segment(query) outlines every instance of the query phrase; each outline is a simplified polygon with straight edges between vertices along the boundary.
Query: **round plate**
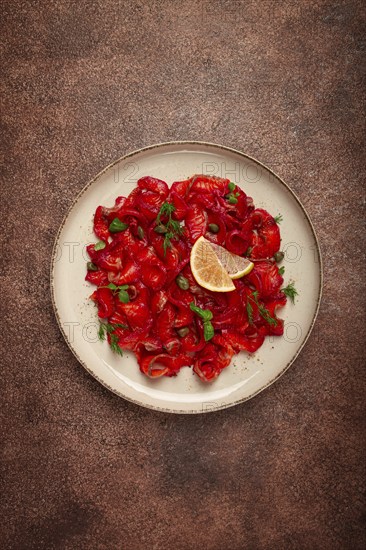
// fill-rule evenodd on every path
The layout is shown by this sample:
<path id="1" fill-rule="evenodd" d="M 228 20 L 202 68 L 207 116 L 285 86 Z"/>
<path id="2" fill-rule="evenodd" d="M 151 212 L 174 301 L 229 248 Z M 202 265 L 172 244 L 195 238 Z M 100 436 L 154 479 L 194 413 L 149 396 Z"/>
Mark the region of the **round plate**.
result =
<path id="1" fill-rule="evenodd" d="M 182 413 L 201 413 L 229 407 L 249 399 L 275 381 L 293 362 L 303 347 L 314 324 L 320 302 L 322 283 L 321 259 L 318 242 L 309 217 L 298 199 L 285 183 L 270 170 L 257 161 L 238 151 L 214 144 L 197 142 L 173 142 L 154 145 L 129 154 L 109 166 L 88 183 L 77 197 L 61 226 L 55 242 L 51 270 L 51 284 L 54 309 L 61 330 L 71 350 L 82 365 L 102 384 L 120 396 L 140 405 L 167 412 Z M 212 384 L 204 384 L 193 373 L 191 368 L 183 368 L 177 377 L 152 380 L 140 373 L 134 354 L 126 351 L 123 357 L 115 355 L 106 343 L 98 341 L 97 330 L 99 325 L 95 307 L 89 298 L 95 287 L 85 281 L 87 256 L 86 245 L 97 240 L 93 233 L 93 216 L 97 205 L 112 206 L 117 195 L 128 195 L 140 177 L 148 175 L 162 179 L 170 186 L 174 181 L 185 179 L 196 173 L 228 177 L 254 199 L 255 206 L 267 209 L 274 216 L 281 214 L 283 218 L 281 225 L 282 249 L 285 253 L 285 283 L 293 281 L 299 293 L 295 306 L 290 301 L 280 312 L 285 321 L 284 337 L 267 337 L 261 348 L 252 355 L 242 351 Z"/>

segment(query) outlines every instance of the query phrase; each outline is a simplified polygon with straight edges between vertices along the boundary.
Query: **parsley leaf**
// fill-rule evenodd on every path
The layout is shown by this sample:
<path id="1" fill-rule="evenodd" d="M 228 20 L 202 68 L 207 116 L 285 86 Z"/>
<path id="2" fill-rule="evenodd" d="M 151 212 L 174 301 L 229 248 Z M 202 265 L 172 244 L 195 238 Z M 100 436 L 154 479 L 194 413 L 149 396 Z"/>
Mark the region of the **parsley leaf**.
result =
<path id="1" fill-rule="evenodd" d="M 111 290 L 112 290 L 113 294 L 116 294 L 118 291 L 118 294 L 120 301 L 124 303 L 128 303 L 130 298 L 128 293 L 127 290 L 130 286 L 126 284 L 122 285 L 116 285 L 113 283 L 109 283 L 108 285 L 99 287 L 100 288 L 107 288 Z"/>

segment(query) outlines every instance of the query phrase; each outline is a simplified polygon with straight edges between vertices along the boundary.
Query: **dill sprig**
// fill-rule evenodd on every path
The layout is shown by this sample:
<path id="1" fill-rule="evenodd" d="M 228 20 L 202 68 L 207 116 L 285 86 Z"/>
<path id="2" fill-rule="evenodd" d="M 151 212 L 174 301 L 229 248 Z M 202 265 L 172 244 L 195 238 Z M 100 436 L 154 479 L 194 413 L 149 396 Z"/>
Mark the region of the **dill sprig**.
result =
<path id="1" fill-rule="evenodd" d="M 128 326 L 124 324 L 117 323 L 113 324 L 100 322 L 100 324 L 98 332 L 98 338 L 103 342 L 106 338 L 106 334 L 110 334 L 114 332 L 117 328 L 121 328 L 128 329 Z"/>
<path id="2" fill-rule="evenodd" d="M 275 222 L 278 224 L 280 224 L 283 220 L 282 214 L 278 214 L 278 215 L 274 217 Z"/>
<path id="3" fill-rule="evenodd" d="M 298 293 L 294 286 L 294 283 L 289 283 L 287 286 L 287 287 L 281 289 L 282 292 L 290 299 L 293 304 L 295 303 L 295 298 L 298 294 Z"/>
<path id="4" fill-rule="evenodd" d="M 168 202 L 164 202 L 161 207 L 157 216 L 155 224 L 156 224 L 156 227 L 162 224 L 162 217 L 168 218 L 164 225 L 166 229 L 166 233 L 164 235 L 163 247 L 165 256 L 167 249 L 172 247 L 171 240 L 177 238 L 184 233 L 184 229 L 178 221 L 172 219 L 172 215 L 176 209 L 174 205 Z"/>
<path id="5" fill-rule="evenodd" d="M 172 232 L 168 232 L 164 235 L 163 248 L 164 252 L 164 256 L 165 256 L 168 248 L 172 248 L 171 239 L 174 238 L 174 233 Z"/>
<path id="6" fill-rule="evenodd" d="M 277 324 L 277 320 L 271 316 L 268 310 L 262 304 L 261 306 L 258 302 L 258 307 L 260 315 L 263 317 L 268 324 L 276 326 Z"/>
<path id="7" fill-rule="evenodd" d="M 118 355 L 123 356 L 123 352 L 119 345 L 118 346 L 119 339 L 117 335 L 115 334 L 111 334 L 110 337 L 110 347 L 114 353 L 117 353 Z"/>
<path id="8" fill-rule="evenodd" d="M 118 323 L 113 324 L 100 322 L 100 324 L 98 332 L 98 336 L 99 340 L 104 341 L 106 340 L 106 335 L 109 334 L 110 336 L 110 346 L 112 351 L 122 356 L 123 354 L 122 349 L 118 346 L 119 339 L 117 335 L 113 333 L 117 328 L 121 328 L 128 329 L 128 326 L 124 324 Z"/>
<path id="9" fill-rule="evenodd" d="M 161 222 L 161 218 L 164 214 L 165 215 L 169 217 L 169 219 L 171 218 L 171 214 L 175 212 L 175 206 L 172 204 L 168 202 L 164 202 L 160 208 L 159 212 L 156 219 L 156 225 L 159 225 Z"/>
<path id="10" fill-rule="evenodd" d="M 250 325 L 253 325 L 253 310 L 252 305 L 251 305 L 249 300 L 247 300 L 246 307 L 246 309 L 248 317 L 248 321 Z"/>
<path id="11" fill-rule="evenodd" d="M 254 291 L 250 297 L 249 298 L 253 300 L 256 305 L 257 305 L 259 313 L 266 322 L 271 325 L 276 326 L 277 324 L 277 320 L 273 317 L 271 315 L 267 308 L 262 304 L 259 303 L 258 298 L 258 291 Z M 253 323 L 252 312 L 253 312 L 252 307 L 250 304 L 250 312 L 252 322 L 251 325 Z M 247 301 L 247 306 L 249 302 L 250 301 Z M 248 318 L 249 320 L 249 316 L 248 314 Z M 248 313 L 248 308 L 247 311 Z"/>

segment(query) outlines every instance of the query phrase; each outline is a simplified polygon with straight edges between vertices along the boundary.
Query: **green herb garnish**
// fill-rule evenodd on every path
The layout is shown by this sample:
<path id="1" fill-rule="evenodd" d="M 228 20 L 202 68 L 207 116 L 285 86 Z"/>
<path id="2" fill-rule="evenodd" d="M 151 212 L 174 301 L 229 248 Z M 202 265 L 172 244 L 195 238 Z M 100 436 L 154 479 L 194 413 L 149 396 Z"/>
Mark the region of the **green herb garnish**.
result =
<path id="1" fill-rule="evenodd" d="M 164 237 L 163 245 L 164 255 L 165 257 L 166 255 L 167 249 L 172 247 L 171 241 L 174 237 L 174 233 L 172 232 L 167 232 Z"/>
<path id="2" fill-rule="evenodd" d="M 104 341 L 105 339 L 105 333 L 107 330 L 107 325 L 103 323 L 100 323 L 99 329 L 98 332 L 98 336 L 99 340 Z"/>
<path id="3" fill-rule="evenodd" d="M 118 218 L 114 218 L 112 222 L 111 222 L 109 226 L 109 230 L 111 233 L 115 233 L 123 231 L 127 229 L 128 228 L 128 224 L 121 222 Z"/>
<path id="4" fill-rule="evenodd" d="M 118 295 L 120 302 L 124 303 L 128 303 L 130 300 L 130 299 L 129 295 L 127 291 L 123 289 L 121 289 L 118 293 Z"/>
<path id="5" fill-rule="evenodd" d="M 202 309 L 195 305 L 194 302 L 191 302 L 190 305 L 190 309 L 195 313 L 204 321 L 210 321 L 213 317 L 213 315 L 211 311 L 207 309 Z"/>
<path id="6" fill-rule="evenodd" d="M 279 269 L 279 274 L 282 276 L 284 274 L 285 270 L 285 266 L 281 266 Z"/>
<path id="7" fill-rule="evenodd" d="M 123 290 L 127 290 L 129 287 L 130 286 L 126 284 L 122 285 L 118 285 L 120 286 L 113 284 L 115 283 L 109 283 L 108 285 L 99 287 L 100 288 L 108 288 L 112 290 L 112 291 Z"/>
<path id="8" fill-rule="evenodd" d="M 294 286 L 294 283 L 289 283 L 287 286 L 287 287 L 281 289 L 282 292 L 290 299 L 293 304 L 295 303 L 295 298 L 298 294 L 298 293 Z"/>
<path id="9" fill-rule="evenodd" d="M 116 353 L 119 355 L 123 356 L 123 352 L 122 350 L 118 344 L 119 340 L 118 336 L 115 334 L 111 334 L 110 337 L 110 347 L 114 353 Z"/>
<path id="10" fill-rule="evenodd" d="M 258 307 L 260 315 L 264 318 L 267 323 L 271 325 L 277 326 L 277 320 L 271 316 L 267 308 L 266 308 L 258 303 Z"/>
<path id="11" fill-rule="evenodd" d="M 266 307 L 259 303 L 258 298 L 258 291 L 254 291 L 250 297 L 258 307 L 258 310 L 263 319 L 269 324 L 275 326 L 277 325 L 277 320 L 273 317 L 272 317 L 270 313 Z"/>
<path id="12" fill-rule="evenodd" d="M 175 206 L 172 204 L 168 202 L 164 202 L 160 208 L 159 212 L 156 219 L 156 225 L 159 225 L 161 221 L 161 217 L 165 215 L 169 217 L 169 219 L 171 218 L 171 214 L 175 212 Z"/>
<path id="13" fill-rule="evenodd" d="M 204 337 L 205 341 L 208 341 L 214 337 L 214 328 L 211 322 L 209 321 L 204 321 L 203 326 L 204 333 Z"/>
<path id="14" fill-rule="evenodd" d="M 250 325 L 253 325 L 253 309 L 251 304 L 250 303 L 249 299 L 248 299 L 246 304 L 246 308 L 248 319 L 248 321 Z"/>
<path id="15" fill-rule="evenodd" d="M 190 309 L 200 317 L 203 321 L 204 338 L 206 342 L 207 341 L 213 338 L 214 334 L 214 328 L 211 322 L 213 315 L 211 311 L 207 309 L 202 309 L 195 305 L 193 301 L 190 304 Z"/>
<path id="16" fill-rule="evenodd" d="M 161 207 L 157 216 L 155 223 L 156 226 L 155 229 L 156 232 L 164 234 L 164 240 L 163 244 L 164 254 L 165 256 L 167 249 L 172 247 L 171 240 L 175 239 L 184 233 L 184 229 L 178 221 L 172 219 L 172 215 L 176 209 L 174 205 L 168 202 L 164 202 Z M 161 220 L 162 217 L 167 218 L 167 222 L 166 220 L 163 224 Z"/>
<path id="17" fill-rule="evenodd" d="M 283 220 L 282 214 L 278 214 L 275 218 L 274 216 L 274 221 L 278 224 L 280 224 Z"/>
<path id="18" fill-rule="evenodd" d="M 126 284 L 122 285 L 116 285 L 113 283 L 109 283 L 108 285 L 99 287 L 100 288 L 107 288 L 111 290 L 114 294 L 118 292 L 119 300 L 123 303 L 128 303 L 130 299 L 127 289 L 130 287 Z"/>
<path id="19" fill-rule="evenodd" d="M 123 324 L 117 323 L 113 324 L 100 322 L 98 333 L 98 337 L 100 341 L 105 341 L 106 337 L 106 333 L 110 335 L 110 346 L 112 351 L 122 356 L 123 354 L 122 349 L 118 346 L 119 339 L 117 335 L 113 333 L 117 328 L 121 328 L 128 329 L 128 326 Z"/>
<path id="20" fill-rule="evenodd" d="M 128 329 L 128 326 L 124 324 L 118 323 L 113 323 L 115 324 L 100 322 L 100 326 L 98 332 L 98 336 L 100 340 L 104 341 L 106 333 L 110 334 L 114 332 L 117 328 L 121 328 Z"/>
<path id="21" fill-rule="evenodd" d="M 103 241 L 98 241 L 94 246 L 94 250 L 97 251 L 104 249 L 106 247 L 106 243 Z"/>

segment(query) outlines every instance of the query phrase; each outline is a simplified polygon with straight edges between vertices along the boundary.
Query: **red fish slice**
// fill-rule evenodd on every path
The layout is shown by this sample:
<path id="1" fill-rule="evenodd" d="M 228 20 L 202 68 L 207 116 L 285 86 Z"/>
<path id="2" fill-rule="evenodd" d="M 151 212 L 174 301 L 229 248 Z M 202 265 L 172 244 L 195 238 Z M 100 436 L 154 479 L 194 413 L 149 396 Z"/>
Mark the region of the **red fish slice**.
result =
<path id="1" fill-rule="evenodd" d="M 272 257 L 280 248 L 280 230 L 273 217 L 263 209 L 255 209 L 251 198 L 227 179 L 214 176 L 196 175 L 186 180 L 174 182 L 171 188 L 162 180 L 148 176 L 139 179 L 136 188 L 126 197 L 117 197 L 113 208 L 97 207 L 94 219 L 94 234 L 107 245 L 96 250 L 93 243 L 86 248 L 96 268 L 87 272 L 86 280 L 98 287 L 91 297 L 98 305 L 98 316 L 109 323 L 108 340 L 136 354 L 141 372 L 153 379 L 163 376 L 175 376 L 183 366 L 193 366 L 193 370 L 203 382 L 211 382 L 229 365 L 234 354 L 244 350 L 251 354 L 262 345 L 266 335 L 283 335 L 283 321 L 277 317 L 277 310 L 286 304 L 286 297 L 281 290 L 283 279 Z M 235 282 L 236 290 L 230 293 L 213 293 L 199 286 L 194 279 L 189 264 L 191 247 L 201 235 L 237 254 L 242 255 L 252 248 L 250 257 L 257 261 L 251 273 Z M 156 233 L 156 219 L 163 204 L 172 206 L 169 219 L 165 209 L 164 223 L 170 219 L 181 224 L 179 234 Z M 206 342 L 203 320 L 189 308 L 192 302 L 202 309 L 211 311 L 214 337 Z M 128 227 L 114 233 L 109 232 L 109 225 L 116 217 Z M 185 288 L 180 288 L 176 280 L 178 274 L 186 279 Z M 105 288 L 110 282 L 116 285 L 116 289 Z M 119 287 L 126 288 L 119 298 Z"/>

